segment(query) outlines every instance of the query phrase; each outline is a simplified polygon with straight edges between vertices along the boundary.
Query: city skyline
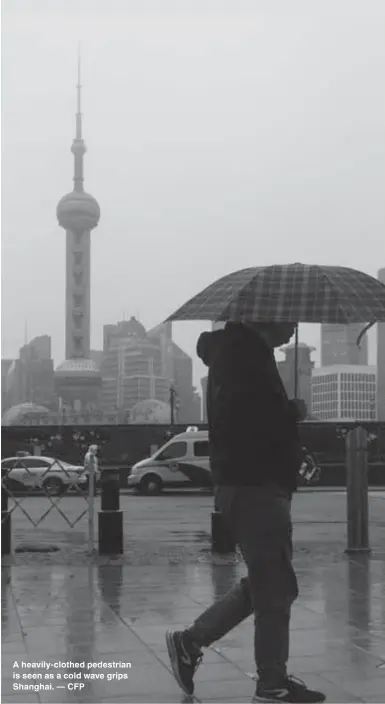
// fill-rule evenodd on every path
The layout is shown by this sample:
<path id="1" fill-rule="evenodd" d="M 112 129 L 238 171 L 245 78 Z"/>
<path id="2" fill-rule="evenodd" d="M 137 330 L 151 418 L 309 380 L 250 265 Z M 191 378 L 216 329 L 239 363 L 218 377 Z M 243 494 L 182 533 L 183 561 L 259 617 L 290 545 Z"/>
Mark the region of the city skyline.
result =
<path id="1" fill-rule="evenodd" d="M 245 266 L 280 261 L 312 261 L 352 266 L 376 275 L 385 222 L 381 196 L 385 183 L 385 162 L 379 145 L 385 114 L 380 77 L 385 66 L 385 53 L 380 29 L 385 7 L 373 1 L 369 8 L 350 1 L 348 14 L 335 15 L 332 24 L 327 10 L 295 2 L 297 13 L 286 13 L 282 3 L 242 3 L 231 6 L 213 2 L 208 13 L 198 0 L 192 10 L 180 2 L 178 13 L 167 1 L 160 19 L 152 2 L 144 14 L 139 3 L 115 2 L 113 11 L 86 1 L 76 14 L 70 3 L 35 2 L 7 1 L 3 3 L 3 290 L 9 290 L 16 270 L 21 274 L 17 291 L 3 308 L 3 356 L 15 358 L 24 338 L 24 319 L 28 320 L 29 338 L 47 332 L 52 336 L 55 364 L 63 360 L 63 340 L 64 239 L 51 217 L 59 195 L 67 190 L 70 177 L 67 152 L 73 111 L 73 80 L 77 40 L 82 38 L 84 59 L 84 99 L 89 147 L 87 185 L 100 199 L 104 218 L 93 244 L 92 333 L 91 348 L 101 349 L 103 323 L 120 318 L 122 309 L 138 315 L 148 329 L 165 319 L 172 309 L 220 275 Z M 205 371 L 195 361 L 195 342 L 204 325 L 174 325 L 174 340 L 193 357 L 196 383 Z M 318 348 L 319 326 L 301 326 L 300 339 Z M 45 276 L 37 278 L 29 262 L 37 261 Z M 326 43 L 330 51 L 319 60 L 320 50 Z M 373 363 L 374 330 L 369 337 Z"/>

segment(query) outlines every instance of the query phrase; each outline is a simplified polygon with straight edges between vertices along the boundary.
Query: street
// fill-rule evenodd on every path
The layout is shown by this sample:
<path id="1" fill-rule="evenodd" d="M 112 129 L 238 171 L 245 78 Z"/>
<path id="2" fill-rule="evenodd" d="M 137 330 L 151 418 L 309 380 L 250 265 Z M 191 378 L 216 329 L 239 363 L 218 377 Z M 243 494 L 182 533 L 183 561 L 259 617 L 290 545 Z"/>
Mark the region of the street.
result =
<path id="1" fill-rule="evenodd" d="M 210 545 L 210 516 L 213 505 L 213 497 L 199 492 L 170 492 L 156 497 L 144 497 L 126 493 L 120 496 L 120 504 L 123 514 L 125 550 L 134 550 L 139 554 L 151 550 L 157 554 L 182 553 L 188 559 L 208 550 Z M 59 500 L 53 499 L 55 507 L 47 497 L 18 498 L 19 504 L 12 513 L 12 550 L 51 545 L 65 551 L 68 559 L 74 554 L 83 554 L 87 547 L 88 526 L 87 503 L 82 497 L 66 495 Z M 346 494 L 342 491 L 300 491 L 293 499 L 294 540 L 297 546 L 310 544 L 343 546 L 346 539 Z M 385 543 L 385 491 L 369 491 L 370 538 L 372 546 L 382 548 Z M 100 496 L 95 498 L 95 547 L 97 547 L 97 515 L 100 509 Z M 10 508 L 14 505 L 11 499 Z"/>

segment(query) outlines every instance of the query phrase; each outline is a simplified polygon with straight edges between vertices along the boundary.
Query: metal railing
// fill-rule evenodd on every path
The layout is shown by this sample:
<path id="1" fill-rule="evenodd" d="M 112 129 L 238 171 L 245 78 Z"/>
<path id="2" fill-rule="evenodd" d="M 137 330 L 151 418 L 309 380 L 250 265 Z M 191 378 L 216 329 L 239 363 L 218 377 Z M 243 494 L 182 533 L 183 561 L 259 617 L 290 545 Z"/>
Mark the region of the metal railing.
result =
<path id="1" fill-rule="evenodd" d="M 96 477 L 95 466 L 91 463 L 88 473 L 78 471 L 74 478 L 74 470 L 69 469 L 59 460 L 53 460 L 51 466 L 37 473 L 32 472 L 28 464 L 28 457 L 15 458 L 18 467 L 2 470 L 1 485 L 1 516 L 2 532 L 1 541 L 2 555 L 11 555 L 12 525 L 12 516 L 18 509 L 35 529 L 56 509 L 72 530 L 84 516 L 88 514 L 88 555 L 95 553 L 95 515 Z M 104 469 L 101 473 L 101 509 L 98 513 L 98 537 L 99 553 L 105 555 L 119 554 L 123 552 L 123 515 L 120 509 L 118 473 Z M 84 499 L 85 508 L 72 521 L 59 504 L 71 490 Z M 36 520 L 25 507 L 25 501 L 37 493 L 45 497 L 49 505 Z M 54 497 L 47 489 L 46 479 L 53 473 L 62 472 L 62 479 L 66 478 L 65 489 L 59 496 Z M 28 478 L 28 483 L 22 495 L 10 486 L 12 471 L 18 471 L 16 482 L 23 488 L 23 484 L 20 480 L 23 476 Z M 39 457 L 32 458 L 38 463 Z M 10 499 L 14 504 L 10 507 Z M 20 471 L 26 474 L 20 476 Z"/>
<path id="2" fill-rule="evenodd" d="M 37 456 L 29 457 L 24 455 L 7 460 L 4 468 L 4 462 L 1 471 L 2 505 L 1 521 L 9 526 L 13 514 L 19 510 L 35 529 L 50 515 L 52 511 L 57 511 L 72 530 L 87 513 L 89 517 L 88 530 L 88 551 L 93 552 L 94 527 L 95 477 L 90 473 L 86 473 L 80 469 L 76 470 L 58 459 L 48 458 L 41 459 Z M 65 511 L 62 502 L 68 492 L 72 492 L 84 499 L 85 503 L 84 509 L 79 512 L 72 521 Z M 45 496 L 48 506 L 38 518 L 34 518 L 26 507 L 26 500 L 37 494 Z M 8 504 L 12 501 L 12 507 Z"/>

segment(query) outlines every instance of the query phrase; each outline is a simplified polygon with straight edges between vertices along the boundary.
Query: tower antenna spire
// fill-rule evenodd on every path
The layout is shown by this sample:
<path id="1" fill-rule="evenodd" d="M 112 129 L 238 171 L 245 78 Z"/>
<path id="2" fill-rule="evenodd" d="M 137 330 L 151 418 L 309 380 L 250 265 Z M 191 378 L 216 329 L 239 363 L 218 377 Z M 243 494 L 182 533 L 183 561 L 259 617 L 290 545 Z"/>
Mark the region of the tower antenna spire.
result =
<path id="1" fill-rule="evenodd" d="M 76 126 L 76 139 L 81 141 L 82 137 L 82 124 L 81 101 L 81 47 L 80 42 L 78 42 L 77 55 L 77 103 Z"/>
<path id="2" fill-rule="evenodd" d="M 77 101 L 76 124 L 76 133 L 72 145 L 71 150 L 74 155 L 74 190 L 77 192 L 84 192 L 83 183 L 84 179 L 83 168 L 84 155 L 86 151 L 85 143 L 83 139 L 82 128 L 81 95 L 81 91 L 82 87 L 81 82 L 81 56 L 80 43 L 79 41 L 77 52 Z"/>

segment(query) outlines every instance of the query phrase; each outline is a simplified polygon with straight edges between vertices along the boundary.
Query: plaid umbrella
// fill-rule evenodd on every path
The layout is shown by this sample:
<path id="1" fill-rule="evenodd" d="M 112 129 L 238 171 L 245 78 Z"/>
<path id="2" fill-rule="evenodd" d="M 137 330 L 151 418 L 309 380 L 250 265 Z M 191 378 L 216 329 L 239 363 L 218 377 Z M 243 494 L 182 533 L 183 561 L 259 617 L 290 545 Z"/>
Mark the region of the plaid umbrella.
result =
<path id="1" fill-rule="evenodd" d="M 295 264 L 249 268 L 234 272 L 216 281 L 191 299 L 170 316 L 167 321 L 186 320 L 292 322 L 347 324 L 355 322 L 372 323 L 379 321 L 385 322 L 385 285 L 376 279 L 364 273 L 350 268 L 333 266 Z"/>

